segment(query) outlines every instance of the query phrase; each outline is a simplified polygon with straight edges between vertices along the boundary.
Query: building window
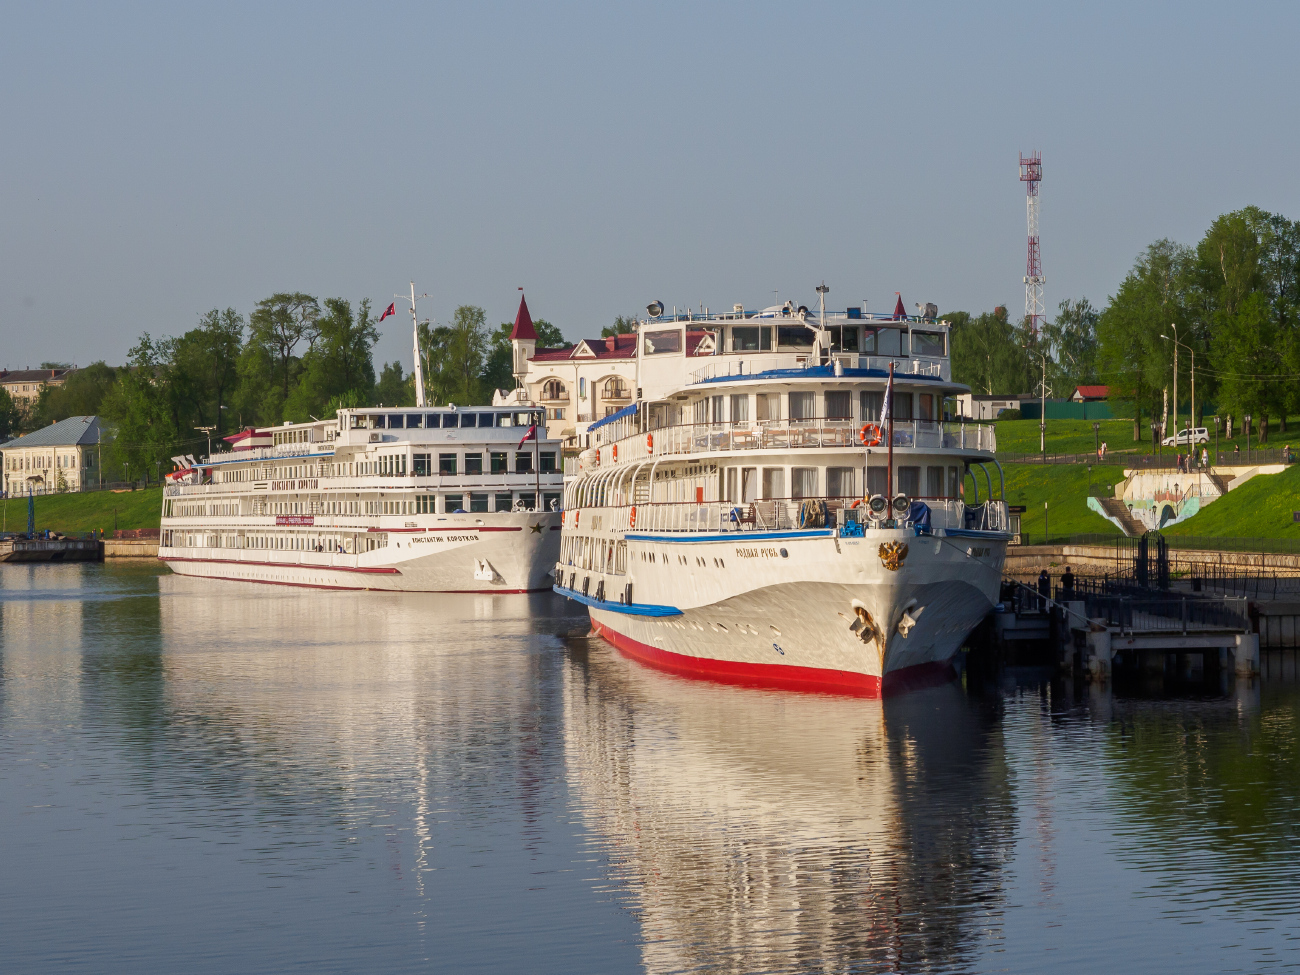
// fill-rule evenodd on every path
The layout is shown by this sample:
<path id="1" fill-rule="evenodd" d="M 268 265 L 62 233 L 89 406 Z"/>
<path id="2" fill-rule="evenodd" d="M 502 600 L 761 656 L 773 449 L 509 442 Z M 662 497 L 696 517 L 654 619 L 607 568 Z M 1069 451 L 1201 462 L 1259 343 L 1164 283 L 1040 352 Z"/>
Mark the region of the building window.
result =
<path id="1" fill-rule="evenodd" d="M 556 379 L 549 379 L 543 385 L 542 390 L 541 399 L 545 401 L 550 401 L 567 399 L 567 390 L 563 383 Z"/>
<path id="2" fill-rule="evenodd" d="M 564 408 L 547 408 L 545 412 L 547 420 L 563 420 L 565 412 Z"/>
<path id="3" fill-rule="evenodd" d="M 611 377 L 605 381 L 602 394 L 603 398 L 613 400 L 622 399 L 626 399 L 630 397 L 629 390 L 621 377 Z"/>
<path id="4" fill-rule="evenodd" d="M 439 474 L 444 475 L 455 475 L 457 472 L 457 455 L 453 453 L 439 453 Z"/>

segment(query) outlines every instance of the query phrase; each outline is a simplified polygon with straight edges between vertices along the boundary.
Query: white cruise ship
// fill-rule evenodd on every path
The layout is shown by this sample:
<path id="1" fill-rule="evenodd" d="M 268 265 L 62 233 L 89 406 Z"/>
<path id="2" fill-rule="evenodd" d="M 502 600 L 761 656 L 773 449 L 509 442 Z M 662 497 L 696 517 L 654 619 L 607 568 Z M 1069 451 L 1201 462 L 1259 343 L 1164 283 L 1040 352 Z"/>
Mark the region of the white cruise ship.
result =
<path id="1" fill-rule="evenodd" d="M 531 429 L 543 430 L 540 411 L 445 407 L 407 408 L 339 410 L 337 419 L 248 431 L 231 438 L 235 449 L 193 462 L 180 459 L 183 468 L 169 477 L 164 493 L 159 556 L 177 574 L 333 588 L 447 592 L 520 592 L 549 589 L 559 543 L 562 479 L 558 441 L 520 439 Z"/>
<path id="2" fill-rule="evenodd" d="M 543 431 L 540 411 L 445 407 L 407 408 L 341 410 L 334 420 L 280 426 L 234 435 L 233 450 L 196 461 L 179 458 L 183 468 L 168 477 L 164 495 L 159 556 L 177 574 L 333 588 L 447 592 L 520 592 L 549 589 L 559 543 L 562 479 L 558 441 L 520 439 L 532 429 Z"/>
<path id="3" fill-rule="evenodd" d="M 907 317 L 900 302 L 893 316 L 868 316 L 856 307 L 834 315 L 786 305 L 719 315 L 666 315 L 658 302 L 638 325 L 636 403 L 588 428 L 588 444 L 566 477 L 562 552 L 555 570 L 557 591 L 589 606 L 593 627 L 622 651 L 661 668 L 718 680 L 872 695 L 951 674 L 950 663 L 966 636 L 996 602 L 1009 532 L 992 425 L 950 419 L 949 401 L 968 388 L 950 381 L 947 325 L 928 315 Z"/>

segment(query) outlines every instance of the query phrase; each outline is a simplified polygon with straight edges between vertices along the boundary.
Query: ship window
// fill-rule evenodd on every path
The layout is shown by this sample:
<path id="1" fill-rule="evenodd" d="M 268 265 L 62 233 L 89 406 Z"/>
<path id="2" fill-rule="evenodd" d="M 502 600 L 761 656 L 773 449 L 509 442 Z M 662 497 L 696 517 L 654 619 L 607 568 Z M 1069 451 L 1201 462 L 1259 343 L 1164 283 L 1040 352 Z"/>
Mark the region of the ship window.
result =
<path id="1" fill-rule="evenodd" d="M 953 466 L 948 468 L 948 497 L 953 498 L 958 498 L 960 491 L 960 479 L 957 467 Z"/>
<path id="2" fill-rule="evenodd" d="M 462 413 L 460 416 L 460 428 L 469 428 L 477 426 L 476 414 L 468 413 Z"/>
<path id="3" fill-rule="evenodd" d="M 933 498 L 940 498 L 944 496 L 944 468 L 941 466 L 929 466 L 926 472 L 926 496 Z"/>
<path id="4" fill-rule="evenodd" d="M 860 403 L 861 409 L 860 418 L 865 422 L 876 421 L 880 419 L 883 406 L 883 391 L 865 391 L 860 394 Z"/>
<path id="5" fill-rule="evenodd" d="M 485 493 L 471 493 L 470 512 L 487 512 L 489 509 L 489 495 Z"/>
<path id="6" fill-rule="evenodd" d="M 442 414 L 442 428 L 454 428 L 458 426 L 458 415 L 455 413 Z"/>
<path id="7" fill-rule="evenodd" d="M 645 332 L 644 345 L 645 354 L 650 355 L 669 353 L 680 353 L 682 349 L 682 333 L 679 329 Z"/>
<path id="8" fill-rule="evenodd" d="M 730 419 L 732 423 L 741 422 L 746 422 L 749 418 L 749 399 L 748 395 L 742 394 L 735 394 L 730 397 Z"/>
<path id="9" fill-rule="evenodd" d="M 404 416 L 400 414 L 392 414 L 387 417 L 389 429 L 402 429 L 404 426 Z"/>
<path id="10" fill-rule="evenodd" d="M 424 425 L 426 428 L 433 429 L 440 427 L 440 418 L 438 414 L 426 414 Z"/>
<path id="11" fill-rule="evenodd" d="M 532 463 L 532 453 L 525 451 L 518 451 L 515 455 L 515 472 L 524 474 L 533 472 Z"/>
<path id="12" fill-rule="evenodd" d="M 807 420 L 815 417 L 815 392 L 790 392 L 789 397 L 789 416 L 791 420 Z"/>
<path id="13" fill-rule="evenodd" d="M 494 497 L 494 509 L 498 512 L 506 512 L 510 511 L 513 503 L 511 493 L 506 492 L 504 493 L 497 493 Z"/>
<path id="14" fill-rule="evenodd" d="M 508 473 L 508 454 L 504 452 L 493 452 L 489 454 L 490 460 L 490 472 L 493 474 L 501 474 Z"/>
<path id="15" fill-rule="evenodd" d="M 455 475 L 457 472 L 457 455 L 453 453 L 443 453 L 439 455 L 439 474 L 444 475 Z"/>
<path id="16" fill-rule="evenodd" d="M 770 420 L 779 420 L 781 415 L 779 394 L 756 394 L 756 416 L 759 421 Z"/>
<path id="17" fill-rule="evenodd" d="M 859 352 L 870 354 L 874 354 L 877 350 L 877 330 L 873 328 L 864 328 L 860 345 Z"/>
<path id="18" fill-rule="evenodd" d="M 785 497 L 785 473 L 783 468 L 762 468 L 762 493 L 764 499 L 781 498 Z"/>
<path id="19" fill-rule="evenodd" d="M 831 338 L 831 347 L 833 351 L 848 352 L 855 353 L 859 351 L 859 330 L 857 326 L 832 326 L 827 328 Z"/>
<path id="20" fill-rule="evenodd" d="M 825 394 L 825 414 L 827 419 L 834 420 L 851 420 L 851 395 L 848 390 L 830 391 Z"/>
<path id="21" fill-rule="evenodd" d="M 771 351 L 771 326 L 740 326 L 731 328 L 732 340 L 732 351 Z"/>
<path id="22" fill-rule="evenodd" d="M 406 428 L 410 429 L 422 427 L 423 418 L 423 414 L 408 414 L 406 417 Z"/>
<path id="23" fill-rule="evenodd" d="M 934 398 L 933 394 L 923 393 L 917 395 L 917 419 L 925 421 L 932 421 L 935 419 L 933 402 Z"/>
<path id="24" fill-rule="evenodd" d="M 431 455 L 427 453 L 417 453 L 413 455 L 413 473 L 417 476 L 426 476 L 431 474 Z"/>
<path id="25" fill-rule="evenodd" d="M 829 467 L 826 472 L 827 484 L 827 497 L 834 498 L 846 498 L 855 496 L 854 485 L 854 469 L 850 467 Z"/>
<path id="26" fill-rule="evenodd" d="M 789 326 L 778 326 L 778 348 L 789 348 L 802 349 L 811 348 L 813 336 L 812 330 L 800 324 Z"/>
<path id="27" fill-rule="evenodd" d="M 791 472 L 792 492 L 792 498 L 797 499 L 816 497 L 817 493 L 818 472 L 816 468 L 792 468 Z"/>
<path id="28" fill-rule="evenodd" d="M 557 464 L 556 453 L 552 451 L 542 451 L 540 454 L 540 473 L 555 473 L 557 470 Z"/>
<path id="29" fill-rule="evenodd" d="M 911 349 L 913 354 L 918 355 L 936 357 L 943 357 L 945 353 L 945 335 L 940 332 L 913 331 L 911 333 Z"/>
<path id="30" fill-rule="evenodd" d="M 483 472 L 483 457 L 481 453 L 468 453 L 464 455 L 465 470 L 465 474 L 470 475 L 481 475 Z"/>
<path id="31" fill-rule="evenodd" d="M 913 419 L 913 394 L 909 392 L 900 392 L 896 390 L 893 394 L 893 411 L 894 419 L 902 421 L 909 421 Z"/>
<path id="32" fill-rule="evenodd" d="M 444 512 L 464 513 L 463 505 L 464 503 L 464 498 L 463 494 L 453 494 L 445 496 L 444 503 Z"/>
<path id="33" fill-rule="evenodd" d="M 494 424 L 494 420 L 495 414 L 491 413 L 478 414 L 478 421 L 477 426 L 481 428 L 491 428 Z"/>
<path id="34" fill-rule="evenodd" d="M 897 469 L 897 480 L 896 491 L 906 495 L 910 498 L 916 498 L 920 493 L 920 466 L 902 466 Z"/>
<path id="35" fill-rule="evenodd" d="M 519 499 L 525 509 L 534 509 L 536 504 L 536 494 L 532 492 L 521 492 L 519 495 Z"/>

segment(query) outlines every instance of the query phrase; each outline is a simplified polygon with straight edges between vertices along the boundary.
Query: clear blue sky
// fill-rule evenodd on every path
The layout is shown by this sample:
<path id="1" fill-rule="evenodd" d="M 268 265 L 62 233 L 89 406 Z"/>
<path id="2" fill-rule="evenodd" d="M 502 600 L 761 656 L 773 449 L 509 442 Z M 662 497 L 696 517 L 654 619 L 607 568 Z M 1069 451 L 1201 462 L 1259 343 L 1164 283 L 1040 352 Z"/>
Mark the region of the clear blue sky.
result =
<path id="1" fill-rule="evenodd" d="M 120 362 L 140 331 L 177 335 L 215 305 L 249 311 L 258 299 L 280 289 L 385 303 L 411 279 L 435 297 L 421 311 L 445 322 L 462 302 L 485 306 L 491 324 L 512 318 L 521 284 L 534 311 L 577 339 L 656 298 L 681 306 L 766 305 L 774 292 L 811 303 L 814 285 L 825 277 L 833 307 L 869 298 L 871 309 L 892 308 L 893 291 L 949 309 L 1023 308 L 1025 214 L 1016 153 L 1043 152 L 1042 229 L 1047 305 L 1083 295 L 1102 305 L 1145 244 L 1164 235 L 1193 244 L 1216 214 L 1251 204 L 1300 218 L 1297 176 L 1300 8 L 1293 4 L 909 4 L 478 4 L 4 4 L 0 42 L 0 364 L 18 368 L 45 359 Z M 378 357 L 409 359 L 408 318 L 388 321 Z"/>

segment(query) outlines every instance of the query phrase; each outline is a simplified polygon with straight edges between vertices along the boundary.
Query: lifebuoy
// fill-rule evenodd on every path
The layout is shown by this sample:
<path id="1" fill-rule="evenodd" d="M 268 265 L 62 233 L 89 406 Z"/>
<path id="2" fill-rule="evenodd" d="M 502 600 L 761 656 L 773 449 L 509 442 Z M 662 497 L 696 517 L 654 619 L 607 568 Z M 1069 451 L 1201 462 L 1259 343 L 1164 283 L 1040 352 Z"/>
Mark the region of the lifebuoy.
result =
<path id="1" fill-rule="evenodd" d="M 574 524 L 575 530 L 578 526 L 581 512 L 580 513 L 580 509 L 575 511 L 575 517 Z"/>
<path id="2" fill-rule="evenodd" d="M 632 506 L 630 513 L 630 522 L 629 527 L 635 527 L 636 519 L 636 507 Z"/>
<path id="3" fill-rule="evenodd" d="M 879 425 L 874 423 L 865 423 L 860 431 L 860 437 L 864 445 L 869 446 L 875 446 L 880 444 L 882 432 Z"/>
<path id="4" fill-rule="evenodd" d="M 652 433 L 647 433 L 646 440 L 646 446 L 648 451 L 653 449 L 653 437 Z"/>
<path id="5" fill-rule="evenodd" d="M 855 509 L 859 507 L 863 503 L 863 499 L 855 499 L 850 506 L 851 508 Z"/>
<path id="6" fill-rule="evenodd" d="M 618 456 L 618 445 L 614 444 L 612 448 L 612 457 L 613 461 L 617 462 Z"/>

